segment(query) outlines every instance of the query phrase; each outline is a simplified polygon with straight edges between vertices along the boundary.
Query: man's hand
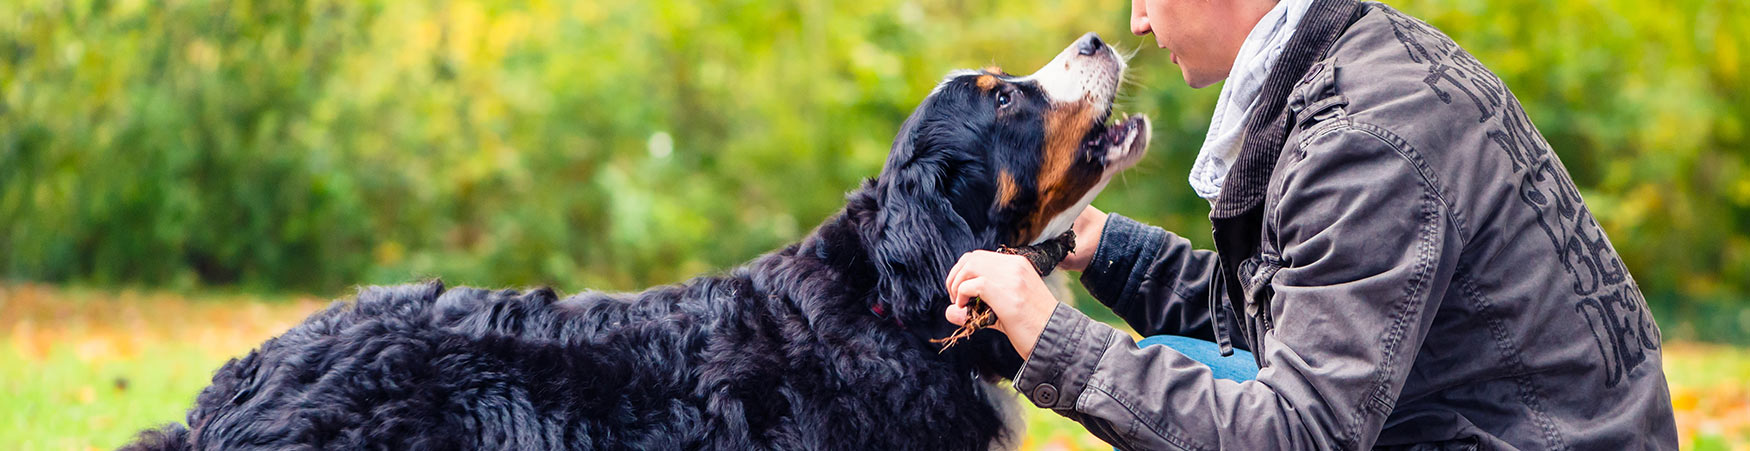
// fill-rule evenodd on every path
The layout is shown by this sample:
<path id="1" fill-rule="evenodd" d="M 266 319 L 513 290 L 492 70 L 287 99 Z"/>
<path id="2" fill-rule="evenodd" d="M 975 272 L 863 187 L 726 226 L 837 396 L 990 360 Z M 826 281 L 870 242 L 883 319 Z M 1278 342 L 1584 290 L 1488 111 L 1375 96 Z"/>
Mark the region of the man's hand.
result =
<path id="1" fill-rule="evenodd" d="M 1099 245 L 1108 214 L 1101 211 L 1089 205 L 1078 216 L 1072 226 L 1077 241 L 1073 252 L 1058 264 L 1058 269 L 1074 271 L 1085 271 L 1089 265 Z"/>
<path id="2" fill-rule="evenodd" d="M 957 325 L 964 324 L 968 318 L 966 305 L 974 297 L 980 298 L 998 318 L 995 328 L 1003 332 L 1023 358 L 1029 357 L 1038 338 L 1058 303 L 1026 257 L 981 250 L 964 254 L 950 272 L 945 286 L 953 303 L 944 314 L 949 321 Z"/>

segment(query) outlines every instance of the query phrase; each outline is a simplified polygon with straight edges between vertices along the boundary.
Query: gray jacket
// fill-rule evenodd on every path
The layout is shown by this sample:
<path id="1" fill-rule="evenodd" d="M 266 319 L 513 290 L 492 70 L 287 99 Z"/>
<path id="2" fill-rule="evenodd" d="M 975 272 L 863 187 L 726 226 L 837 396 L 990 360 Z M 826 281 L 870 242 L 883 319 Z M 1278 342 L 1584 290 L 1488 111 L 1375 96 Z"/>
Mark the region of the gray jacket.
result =
<path id="1" fill-rule="evenodd" d="M 1013 385 L 1034 403 L 1080 422 L 1096 435 L 1125 449 L 1675 449 L 1677 438 L 1660 355 L 1660 336 L 1640 292 L 1557 158 L 1500 80 L 1438 30 L 1384 5 L 1317 0 L 1266 83 L 1262 105 L 1249 120 L 1245 145 L 1211 213 L 1218 252 L 1196 250 L 1183 238 L 1113 214 L 1082 283 L 1142 334 L 1183 334 L 1250 348 L 1262 369 L 1255 382 L 1214 380 L 1206 367 L 1164 346 L 1138 350 L 1129 336 L 1060 304 Z"/>

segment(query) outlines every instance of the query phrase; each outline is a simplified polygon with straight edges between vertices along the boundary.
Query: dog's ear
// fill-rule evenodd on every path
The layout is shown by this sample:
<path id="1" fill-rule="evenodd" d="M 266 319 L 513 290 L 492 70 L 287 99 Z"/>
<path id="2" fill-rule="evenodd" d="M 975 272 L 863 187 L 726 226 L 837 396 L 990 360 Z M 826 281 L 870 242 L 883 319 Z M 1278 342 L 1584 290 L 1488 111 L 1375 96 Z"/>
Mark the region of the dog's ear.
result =
<path id="1" fill-rule="evenodd" d="M 873 188 L 879 207 L 873 219 L 864 225 L 865 246 L 880 276 L 876 295 L 904 322 L 918 326 L 948 324 L 939 311 L 946 306 L 946 293 L 943 280 L 961 254 L 976 248 L 979 241 L 973 230 L 950 204 L 948 183 L 966 149 L 957 148 L 959 140 L 949 139 L 942 130 L 934 130 L 930 120 L 930 98 L 900 128 L 885 167 Z"/>

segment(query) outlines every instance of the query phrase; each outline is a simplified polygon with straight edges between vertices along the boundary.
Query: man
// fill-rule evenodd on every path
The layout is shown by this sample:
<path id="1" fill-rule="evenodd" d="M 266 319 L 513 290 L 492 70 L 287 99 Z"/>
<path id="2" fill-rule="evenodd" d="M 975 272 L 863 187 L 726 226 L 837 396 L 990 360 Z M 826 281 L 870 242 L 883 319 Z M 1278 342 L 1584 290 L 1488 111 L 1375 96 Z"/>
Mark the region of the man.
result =
<path id="1" fill-rule="evenodd" d="M 1556 157 L 1501 81 L 1437 29 L 1384 5 L 1330 0 L 1134 0 L 1131 26 L 1136 35 L 1154 34 L 1194 88 L 1226 79 L 1212 125 L 1191 175 L 1193 188 L 1211 201 L 1216 251 L 1194 250 L 1185 238 L 1090 208 L 1076 221 L 1077 251 L 1061 268 L 1078 271 L 1091 293 L 1144 335 L 1183 335 L 1216 342 L 1137 347 L 1128 336 L 1057 302 L 1022 258 L 982 251 L 964 255 L 945 283 L 957 304 L 946 313 L 951 322 L 964 322 L 964 302 L 980 296 L 1026 361 L 1013 386 L 1037 405 L 1077 420 L 1103 439 L 1125 449 L 1611 449 L 1676 448 L 1675 427 L 1659 352 L 1659 333 L 1636 286 Z M 1234 365 L 1229 346 L 1251 350 L 1258 371 Z"/>

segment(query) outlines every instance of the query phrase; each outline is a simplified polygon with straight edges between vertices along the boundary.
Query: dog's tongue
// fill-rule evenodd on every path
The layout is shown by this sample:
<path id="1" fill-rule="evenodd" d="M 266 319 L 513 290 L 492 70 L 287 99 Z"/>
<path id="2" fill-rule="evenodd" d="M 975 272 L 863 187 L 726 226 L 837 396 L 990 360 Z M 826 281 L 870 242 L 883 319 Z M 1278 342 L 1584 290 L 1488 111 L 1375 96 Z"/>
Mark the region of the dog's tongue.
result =
<path id="1" fill-rule="evenodd" d="M 1024 246 L 1013 248 L 1005 247 L 999 248 L 998 252 L 1003 253 L 1023 256 L 1031 263 L 1038 274 L 1043 277 L 1047 275 L 1064 259 L 1072 252 L 1075 246 L 1075 236 L 1073 231 L 1065 231 L 1063 234 L 1035 245 Z"/>

